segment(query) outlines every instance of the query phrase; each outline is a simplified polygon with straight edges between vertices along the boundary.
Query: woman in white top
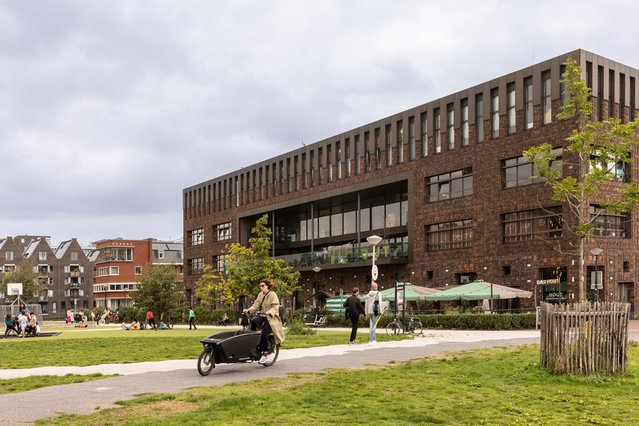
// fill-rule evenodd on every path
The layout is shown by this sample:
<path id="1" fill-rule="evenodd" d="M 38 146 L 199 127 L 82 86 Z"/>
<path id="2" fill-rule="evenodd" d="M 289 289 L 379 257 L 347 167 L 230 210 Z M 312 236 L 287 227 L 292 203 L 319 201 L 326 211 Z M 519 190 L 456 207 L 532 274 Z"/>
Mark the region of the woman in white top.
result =
<path id="1" fill-rule="evenodd" d="M 366 318 L 368 318 L 370 322 L 369 345 L 376 345 L 376 329 L 377 323 L 382 313 L 382 299 L 381 292 L 378 291 L 378 286 L 376 282 L 372 282 L 370 290 L 366 297 L 365 304 L 365 312 Z"/>

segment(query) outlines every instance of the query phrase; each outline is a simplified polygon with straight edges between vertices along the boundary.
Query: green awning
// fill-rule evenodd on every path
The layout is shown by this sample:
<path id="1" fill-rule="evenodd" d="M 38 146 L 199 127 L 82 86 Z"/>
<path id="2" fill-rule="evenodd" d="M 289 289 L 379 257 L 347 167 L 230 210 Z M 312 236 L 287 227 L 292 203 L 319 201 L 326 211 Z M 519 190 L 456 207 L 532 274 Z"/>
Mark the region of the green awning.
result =
<path id="1" fill-rule="evenodd" d="M 345 310 L 343 306 L 346 300 L 350 296 L 336 296 L 326 299 L 325 304 L 325 308 L 335 313 L 343 314 Z"/>
<path id="2" fill-rule="evenodd" d="M 531 298 L 532 292 L 490 283 L 478 280 L 468 284 L 462 285 L 445 290 L 438 293 L 427 296 L 425 299 L 429 301 L 469 300 L 511 299 L 516 298 Z"/>

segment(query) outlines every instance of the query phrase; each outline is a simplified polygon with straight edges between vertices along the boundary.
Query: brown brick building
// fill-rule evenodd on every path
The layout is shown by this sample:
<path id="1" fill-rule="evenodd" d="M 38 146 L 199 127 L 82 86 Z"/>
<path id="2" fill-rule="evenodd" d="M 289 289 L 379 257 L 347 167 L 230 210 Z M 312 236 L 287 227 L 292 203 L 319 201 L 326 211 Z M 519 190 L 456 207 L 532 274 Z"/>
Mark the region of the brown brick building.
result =
<path id="1" fill-rule="evenodd" d="M 314 302 L 314 294 L 339 294 L 357 286 L 367 288 L 371 278 L 371 248 L 365 237 L 375 234 L 381 236 L 378 281 L 383 289 L 390 287 L 398 280 L 429 287 L 443 287 L 478 279 L 534 291 L 534 299 L 520 302 L 528 307 L 540 301 L 577 300 L 577 260 L 571 248 L 570 217 L 563 214 L 568 207 L 551 199 L 549 190 L 531 177 L 532 165 L 522 157 L 523 150 L 546 141 L 561 151 L 572 125 L 556 119 L 562 100 L 560 79 L 563 61 L 572 57 L 583 69 L 583 78 L 593 91 L 593 116 L 602 120 L 614 115 L 627 121 L 636 119 L 638 70 L 588 52 L 577 50 L 348 131 L 183 190 L 184 230 L 187 297 L 206 262 L 223 268 L 225 244 L 237 241 L 246 243 L 250 230 L 258 216 L 268 213 L 273 228 L 274 256 L 281 256 L 301 271 L 305 290 L 295 298 L 298 305 Z M 599 299 L 629 301 L 637 313 L 639 266 L 636 214 L 624 216 L 603 213 L 596 224 L 595 237 L 588 242 L 586 252 L 596 247 L 604 249 L 597 262 L 605 280 Z M 639 181 L 638 169 L 633 165 L 618 165 L 616 179 Z M 594 268 L 594 257 L 587 258 L 589 271 Z M 565 161 L 563 174 L 572 173 Z M 560 151 L 566 161 L 570 156 Z M 590 210 L 599 211 L 594 203 Z"/>
<path id="2" fill-rule="evenodd" d="M 181 241 L 161 241 L 150 238 L 142 240 L 128 240 L 120 238 L 96 241 L 95 278 L 95 284 L 93 288 L 93 294 L 95 298 L 95 305 L 105 307 L 115 311 L 121 307 L 131 306 L 130 292 L 137 290 L 137 283 L 145 268 L 151 264 L 173 264 L 178 272 L 178 281 L 182 283 L 183 250 Z"/>
<path id="3" fill-rule="evenodd" d="M 49 237 L 22 235 L 0 239 L 0 281 L 5 274 L 12 271 L 23 261 L 30 262 L 44 287 L 44 291 L 35 298 L 25 295 L 21 297 L 28 303 L 36 303 L 40 304 L 43 316 L 47 319 L 60 319 L 65 317 L 66 309 L 71 308 L 77 311 L 81 309 L 87 309 L 93 305 L 92 287 L 94 278 L 93 258 L 89 250 L 83 249 L 75 238 L 61 243 L 55 248 L 51 246 Z M 12 302 L 14 298 L 2 294 L 0 298 L 5 304 Z"/>

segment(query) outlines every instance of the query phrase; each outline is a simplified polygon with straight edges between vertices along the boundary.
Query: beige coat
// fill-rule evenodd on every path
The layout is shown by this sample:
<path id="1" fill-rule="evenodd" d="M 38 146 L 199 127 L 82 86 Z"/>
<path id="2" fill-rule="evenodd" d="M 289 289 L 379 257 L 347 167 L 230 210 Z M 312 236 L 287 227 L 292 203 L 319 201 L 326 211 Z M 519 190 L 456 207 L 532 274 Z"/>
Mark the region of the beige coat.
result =
<path id="1" fill-rule="evenodd" d="M 273 291 L 269 291 L 266 295 L 260 291 L 253 305 L 248 310 L 250 314 L 253 314 L 259 310 L 266 314 L 268 322 L 272 329 L 272 333 L 275 339 L 276 343 L 281 343 L 285 341 L 285 339 L 282 322 L 279 313 L 280 302 L 278 296 Z"/>

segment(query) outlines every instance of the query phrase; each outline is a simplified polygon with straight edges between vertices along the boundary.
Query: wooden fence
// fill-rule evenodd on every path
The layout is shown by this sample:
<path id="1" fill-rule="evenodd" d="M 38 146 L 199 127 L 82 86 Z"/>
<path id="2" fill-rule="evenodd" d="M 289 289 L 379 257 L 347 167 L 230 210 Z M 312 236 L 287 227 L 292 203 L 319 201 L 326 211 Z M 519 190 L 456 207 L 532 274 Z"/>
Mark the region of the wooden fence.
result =
<path id="1" fill-rule="evenodd" d="M 565 305 L 558 305 L 542 303 L 540 312 L 541 316 L 540 365 L 557 373 L 596 374 L 606 374 L 625 373 L 627 360 L 628 326 L 630 304 L 615 302 L 602 302 L 600 303 L 585 303 Z"/>

